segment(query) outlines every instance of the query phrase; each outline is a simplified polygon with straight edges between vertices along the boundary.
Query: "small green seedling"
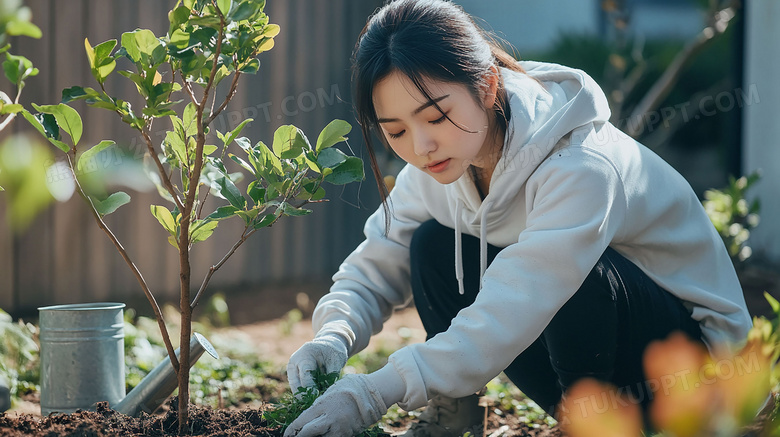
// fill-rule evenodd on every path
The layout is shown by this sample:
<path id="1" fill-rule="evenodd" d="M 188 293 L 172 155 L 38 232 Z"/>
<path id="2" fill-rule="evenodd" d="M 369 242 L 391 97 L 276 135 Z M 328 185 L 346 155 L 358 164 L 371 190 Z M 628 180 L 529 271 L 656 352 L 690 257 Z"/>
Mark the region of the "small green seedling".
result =
<path id="1" fill-rule="evenodd" d="M 283 431 L 308 408 L 313 404 L 315 400 L 339 379 L 339 373 L 335 372 L 327 374 L 316 369 L 312 374 L 315 384 L 313 387 L 299 387 L 295 394 L 288 391 L 278 404 L 275 404 L 273 410 L 265 411 L 263 415 L 269 426 L 281 426 Z M 359 434 L 358 437 L 375 437 L 386 435 L 377 424 Z"/>

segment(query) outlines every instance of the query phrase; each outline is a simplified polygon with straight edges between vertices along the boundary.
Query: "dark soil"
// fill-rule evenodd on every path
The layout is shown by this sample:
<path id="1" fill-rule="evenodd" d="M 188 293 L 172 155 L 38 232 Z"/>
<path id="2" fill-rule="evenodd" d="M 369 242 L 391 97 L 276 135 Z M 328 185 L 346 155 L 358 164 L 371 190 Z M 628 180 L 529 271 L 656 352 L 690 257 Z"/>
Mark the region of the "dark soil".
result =
<path id="1" fill-rule="evenodd" d="M 150 415 L 143 413 L 139 419 L 123 415 L 108 408 L 107 403 L 98 403 L 96 411 L 80 410 L 72 414 L 55 414 L 41 419 L 28 415 L 13 417 L 4 414 L 0 415 L 0 435 L 10 437 L 85 437 L 170 436 L 178 435 L 178 425 L 177 412 L 174 407 L 174 403 L 169 403 L 168 411 L 160 415 Z M 262 417 L 262 411 L 257 409 L 233 410 L 218 410 L 190 405 L 190 434 L 194 436 L 215 437 L 282 436 L 280 429 L 267 427 Z"/>
<path id="2" fill-rule="evenodd" d="M 143 414 L 138 418 L 129 417 L 111 410 L 105 402 L 98 403 L 95 411 L 80 410 L 72 414 L 55 414 L 42 418 L 29 415 L 12 416 L 0 413 L 0 434 L 4 437 L 118 437 L 141 436 L 160 437 L 178 435 L 178 418 L 176 408 L 177 401 L 174 397 L 167 405 L 164 413 L 156 415 Z M 282 436 L 281 427 L 268 427 L 262 416 L 263 409 L 215 409 L 190 404 L 190 436 L 215 437 Z M 498 430 L 502 431 L 501 436 L 563 437 L 559 430 L 546 427 L 530 428 L 515 417 L 503 415 L 491 415 L 487 423 L 488 435 Z M 482 429 L 472 430 L 474 437 L 483 437 Z M 403 424 L 397 424 L 403 429 Z"/>

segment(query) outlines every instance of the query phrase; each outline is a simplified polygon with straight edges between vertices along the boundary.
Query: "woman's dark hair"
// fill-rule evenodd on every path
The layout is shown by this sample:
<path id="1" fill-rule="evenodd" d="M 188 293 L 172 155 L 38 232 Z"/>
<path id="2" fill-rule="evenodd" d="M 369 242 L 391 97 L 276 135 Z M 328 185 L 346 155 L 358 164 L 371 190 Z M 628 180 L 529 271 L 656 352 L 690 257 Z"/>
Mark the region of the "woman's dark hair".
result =
<path id="1" fill-rule="evenodd" d="M 431 96 L 425 86 L 425 79 L 464 85 L 470 90 L 475 99 L 479 101 L 480 89 L 486 85 L 484 79 L 493 67 L 504 67 L 515 71 L 524 72 L 516 60 L 494 42 L 492 37 L 476 25 L 470 16 L 458 6 L 446 0 L 394 0 L 382 7 L 371 17 L 361 33 L 352 56 L 353 94 L 356 113 L 368 151 L 371 166 L 378 185 L 386 215 L 386 224 L 389 224 L 388 191 L 378 167 L 371 137 L 372 129 L 387 144 L 382 131 L 378 129 L 377 116 L 373 102 L 373 87 L 392 72 L 397 71 L 409 78 L 425 97 L 432 100 Z M 499 72 L 497 97 L 494 109 L 496 114 L 495 127 L 505 131 L 511 115 L 503 82 Z M 436 108 L 443 113 L 441 108 L 435 103 Z"/>

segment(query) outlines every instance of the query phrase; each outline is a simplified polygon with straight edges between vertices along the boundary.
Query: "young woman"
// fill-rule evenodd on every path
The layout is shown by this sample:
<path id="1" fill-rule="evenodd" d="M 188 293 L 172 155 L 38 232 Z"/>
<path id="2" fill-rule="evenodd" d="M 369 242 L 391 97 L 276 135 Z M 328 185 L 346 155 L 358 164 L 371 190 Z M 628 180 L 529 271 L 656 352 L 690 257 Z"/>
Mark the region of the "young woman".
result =
<path id="1" fill-rule="evenodd" d="M 313 384 L 310 371 L 319 368 L 327 372 L 340 371 L 349 356 L 362 350 L 394 310 L 413 299 L 427 333 L 427 341 L 397 350 L 381 370 L 367 375 L 348 375 L 333 386 L 291 425 L 285 435 L 342 437 L 356 433 L 376 422 L 394 402 L 409 410 L 429 405 L 408 436 L 461 435 L 462 430 L 482 420 L 475 393 L 502 371 L 530 398 L 552 413 L 567 389 L 580 378 L 593 377 L 627 389 L 640 403 L 649 401 L 642 369 L 642 350 L 651 342 L 677 330 L 702 341 L 715 355 L 742 341 L 751 325 L 741 289 L 725 247 L 686 180 L 660 158 L 612 126 L 606 96 L 585 72 L 553 64 L 517 62 L 493 44 L 460 8 L 444 0 L 400 0 L 389 3 L 372 16 L 358 40 L 353 61 L 356 109 L 380 188 L 385 190 L 371 150 L 373 132 L 407 163 L 387 200 L 365 224 L 366 240 L 346 259 L 335 276 L 331 292 L 321 299 L 312 318 L 317 335 L 291 356 L 287 372 L 292 389 Z"/>

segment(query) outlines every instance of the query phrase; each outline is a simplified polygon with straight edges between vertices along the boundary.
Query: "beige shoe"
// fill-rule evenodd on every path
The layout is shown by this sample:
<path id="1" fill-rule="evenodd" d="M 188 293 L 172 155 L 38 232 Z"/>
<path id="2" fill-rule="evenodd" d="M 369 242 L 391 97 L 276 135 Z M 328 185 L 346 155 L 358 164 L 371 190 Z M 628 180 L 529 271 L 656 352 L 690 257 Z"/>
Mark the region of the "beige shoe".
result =
<path id="1" fill-rule="evenodd" d="M 455 399 L 442 396 L 436 396 L 429 401 L 426 408 L 419 417 L 417 422 L 413 424 L 407 432 L 400 437 L 458 437 L 474 426 L 483 424 L 484 408 L 479 406 L 479 395 L 475 394 L 466 397 Z"/>

